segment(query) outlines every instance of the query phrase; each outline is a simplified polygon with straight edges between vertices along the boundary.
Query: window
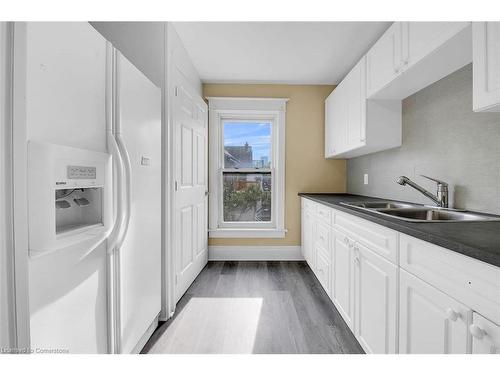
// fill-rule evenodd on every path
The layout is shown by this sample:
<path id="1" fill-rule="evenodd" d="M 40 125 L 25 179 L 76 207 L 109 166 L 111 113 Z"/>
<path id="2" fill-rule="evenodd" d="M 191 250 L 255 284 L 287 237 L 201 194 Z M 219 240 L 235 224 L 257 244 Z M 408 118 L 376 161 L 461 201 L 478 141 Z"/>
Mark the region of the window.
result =
<path id="1" fill-rule="evenodd" d="M 284 118 L 286 99 L 230 98 L 209 98 L 210 122 L 209 126 L 210 146 L 210 203 L 210 237 L 284 237 Z"/>

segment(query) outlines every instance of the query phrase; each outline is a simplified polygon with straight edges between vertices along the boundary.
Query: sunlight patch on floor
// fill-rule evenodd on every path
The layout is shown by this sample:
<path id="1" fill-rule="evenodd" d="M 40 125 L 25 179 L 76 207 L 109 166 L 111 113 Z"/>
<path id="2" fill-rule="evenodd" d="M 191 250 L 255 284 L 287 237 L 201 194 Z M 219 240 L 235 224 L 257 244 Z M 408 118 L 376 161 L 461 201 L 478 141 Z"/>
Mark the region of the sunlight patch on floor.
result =
<path id="1" fill-rule="evenodd" d="M 239 353 L 243 354 L 252 353 L 258 327 L 263 300 L 262 298 L 192 298 L 182 310 L 152 349 L 150 353 Z"/>

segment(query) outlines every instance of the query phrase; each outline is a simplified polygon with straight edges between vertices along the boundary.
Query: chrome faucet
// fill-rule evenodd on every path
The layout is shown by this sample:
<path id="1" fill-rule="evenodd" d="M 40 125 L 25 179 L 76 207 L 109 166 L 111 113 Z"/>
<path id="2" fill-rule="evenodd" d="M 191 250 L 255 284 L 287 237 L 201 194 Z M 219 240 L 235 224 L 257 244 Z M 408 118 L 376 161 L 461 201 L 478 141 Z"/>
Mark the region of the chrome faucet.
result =
<path id="1" fill-rule="evenodd" d="M 433 201 L 439 206 L 444 208 L 448 208 L 448 198 L 449 200 L 448 191 L 448 185 L 447 183 L 437 179 L 422 175 L 420 176 L 433 181 L 437 183 L 437 194 L 435 195 L 431 193 L 411 180 L 405 176 L 401 176 L 397 178 L 396 182 L 403 186 L 408 185 L 412 187 Z"/>

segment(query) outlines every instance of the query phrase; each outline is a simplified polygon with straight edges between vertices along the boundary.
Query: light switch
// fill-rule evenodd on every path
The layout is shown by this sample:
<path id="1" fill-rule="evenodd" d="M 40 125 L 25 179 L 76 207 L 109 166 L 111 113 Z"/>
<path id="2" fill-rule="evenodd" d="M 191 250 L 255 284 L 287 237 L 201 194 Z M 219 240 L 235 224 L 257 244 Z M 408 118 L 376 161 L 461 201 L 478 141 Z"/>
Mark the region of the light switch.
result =
<path id="1" fill-rule="evenodd" d="M 364 185 L 368 185 L 368 174 L 364 174 Z"/>

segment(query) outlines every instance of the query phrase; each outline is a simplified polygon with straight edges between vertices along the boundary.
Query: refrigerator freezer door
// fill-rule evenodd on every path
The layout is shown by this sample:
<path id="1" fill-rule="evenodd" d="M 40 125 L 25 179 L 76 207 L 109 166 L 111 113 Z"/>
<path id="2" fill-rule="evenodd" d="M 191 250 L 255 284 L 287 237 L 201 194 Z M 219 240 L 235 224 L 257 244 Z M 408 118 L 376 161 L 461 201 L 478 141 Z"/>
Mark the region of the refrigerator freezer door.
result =
<path id="1" fill-rule="evenodd" d="M 119 119 L 123 143 L 130 157 L 130 222 L 119 253 L 119 308 L 118 347 L 120 352 L 129 353 L 139 350 L 145 334 L 156 320 L 161 308 L 161 163 L 161 91 L 124 57 L 119 52 L 117 55 Z M 146 158 L 150 163 L 143 163 Z"/>

